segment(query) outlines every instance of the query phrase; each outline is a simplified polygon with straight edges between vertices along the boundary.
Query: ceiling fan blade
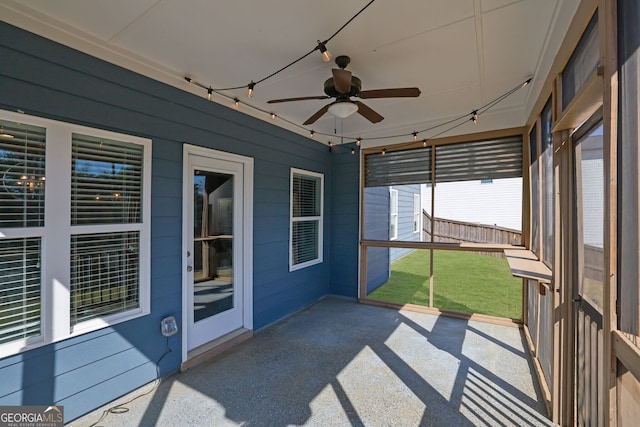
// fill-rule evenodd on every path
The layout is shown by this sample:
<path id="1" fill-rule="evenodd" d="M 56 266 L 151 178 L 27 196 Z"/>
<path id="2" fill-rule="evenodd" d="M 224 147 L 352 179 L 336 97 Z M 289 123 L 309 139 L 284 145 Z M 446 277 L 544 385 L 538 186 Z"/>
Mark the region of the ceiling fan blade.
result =
<path id="1" fill-rule="evenodd" d="M 381 98 L 402 97 L 418 97 L 421 93 L 420 89 L 416 87 L 410 87 L 408 88 L 396 88 L 384 89 L 370 90 L 360 91 L 358 96 L 363 99 Z"/>
<path id="2" fill-rule="evenodd" d="M 333 78 L 334 82 L 334 86 L 337 92 L 344 94 L 350 92 L 351 88 L 351 80 L 352 74 L 350 71 L 342 69 L 332 69 Z"/>
<path id="3" fill-rule="evenodd" d="M 367 106 L 363 103 L 359 101 L 354 101 L 358 106 L 358 113 L 364 117 L 368 120 L 373 123 L 377 123 L 383 120 L 385 118 Z"/>
<path id="4" fill-rule="evenodd" d="M 330 104 L 328 104 L 319 110 L 303 123 L 303 125 L 308 125 L 313 123 L 316 121 L 323 115 L 327 112 Z"/>
<path id="5" fill-rule="evenodd" d="M 310 100 L 322 100 L 327 99 L 330 97 L 328 96 L 306 96 L 308 97 L 303 97 L 289 98 L 270 100 L 266 102 L 270 104 L 275 103 L 279 103 L 295 101 Z"/>

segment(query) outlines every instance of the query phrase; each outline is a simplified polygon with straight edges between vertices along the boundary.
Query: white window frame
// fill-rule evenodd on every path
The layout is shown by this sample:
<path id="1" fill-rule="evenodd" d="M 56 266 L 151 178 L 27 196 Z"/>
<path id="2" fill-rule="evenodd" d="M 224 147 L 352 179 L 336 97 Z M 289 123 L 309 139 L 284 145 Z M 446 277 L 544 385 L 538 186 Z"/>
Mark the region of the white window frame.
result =
<path id="1" fill-rule="evenodd" d="M 390 187 L 389 191 L 390 193 L 390 209 L 389 218 L 390 222 L 389 226 L 390 234 L 390 240 L 398 240 L 398 190 Z M 394 227 L 391 226 L 394 225 Z"/>
<path id="2" fill-rule="evenodd" d="M 0 358 L 73 337 L 146 315 L 150 313 L 151 195 L 151 140 L 23 114 L 0 110 L 0 119 L 42 127 L 46 129 L 45 184 L 45 222 L 43 227 L 16 228 L 0 228 L 0 239 L 31 237 L 41 237 L 41 335 L 0 344 Z M 71 179 L 72 137 L 73 133 L 137 144 L 143 146 L 142 222 L 133 224 L 111 224 L 71 226 Z M 140 233 L 139 297 L 140 305 L 134 309 L 81 322 L 71 328 L 71 235 L 121 231 L 136 231 Z"/>
<path id="3" fill-rule="evenodd" d="M 324 174 L 295 168 L 291 168 L 290 175 L 290 203 L 289 246 L 289 271 L 291 272 L 324 262 L 323 261 L 323 227 L 324 205 Z M 294 175 L 298 174 L 320 179 L 320 215 L 316 216 L 294 217 L 293 183 Z M 318 258 L 294 265 L 293 252 L 293 224 L 300 221 L 318 221 Z"/>
<path id="4" fill-rule="evenodd" d="M 414 216 L 414 225 L 413 223 L 414 228 L 413 232 L 418 234 L 421 230 L 421 218 L 422 214 L 421 209 L 421 199 L 420 194 L 413 194 Z"/>

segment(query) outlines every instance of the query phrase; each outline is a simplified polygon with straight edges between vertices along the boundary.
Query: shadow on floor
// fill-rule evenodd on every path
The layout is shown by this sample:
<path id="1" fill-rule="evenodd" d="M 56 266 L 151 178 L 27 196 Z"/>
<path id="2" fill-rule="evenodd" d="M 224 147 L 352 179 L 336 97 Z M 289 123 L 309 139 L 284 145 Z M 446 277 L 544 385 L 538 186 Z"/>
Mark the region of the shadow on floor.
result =
<path id="1" fill-rule="evenodd" d="M 535 387 L 527 353 L 523 347 L 520 330 L 516 328 L 370 306 L 338 299 L 328 298 L 256 334 L 254 338 L 240 345 L 221 359 L 166 378 L 154 392 L 127 405 L 129 411 L 123 414 L 110 414 L 98 425 L 167 425 L 247 425 L 264 426 L 307 425 L 363 425 L 437 426 L 505 425 L 534 426 L 552 425 L 544 414 L 544 406 Z M 101 409 L 76 421 L 72 425 L 88 425 L 100 418 Z"/>

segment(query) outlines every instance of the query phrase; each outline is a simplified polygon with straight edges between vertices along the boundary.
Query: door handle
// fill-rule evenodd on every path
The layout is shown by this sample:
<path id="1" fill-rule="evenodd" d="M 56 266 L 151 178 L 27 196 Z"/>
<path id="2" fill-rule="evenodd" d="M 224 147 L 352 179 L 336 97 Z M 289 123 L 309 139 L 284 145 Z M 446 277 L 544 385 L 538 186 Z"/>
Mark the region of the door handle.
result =
<path id="1" fill-rule="evenodd" d="M 189 265 L 187 267 L 187 272 L 191 272 L 193 269 L 193 267 Z"/>

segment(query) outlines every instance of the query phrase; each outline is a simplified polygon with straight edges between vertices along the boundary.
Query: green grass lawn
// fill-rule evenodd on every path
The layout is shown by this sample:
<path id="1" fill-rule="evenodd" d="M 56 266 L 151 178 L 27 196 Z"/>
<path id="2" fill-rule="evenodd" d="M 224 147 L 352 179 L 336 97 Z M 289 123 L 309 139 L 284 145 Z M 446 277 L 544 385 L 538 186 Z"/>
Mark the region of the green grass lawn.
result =
<path id="1" fill-rule="evenodd" d="M 517 319 L 521 317 L 522 281 L 512 276 L 506 260 L 479 254 L 457 251 L 434 251 L 434 307 L 438 308 Z M 391 264 L 391 275 L 389 281 L 369 295 L 370 298 L 406 304 L 407 303 L 429 306 L 429 250 L 415 250 L 409 254 Z"/>

